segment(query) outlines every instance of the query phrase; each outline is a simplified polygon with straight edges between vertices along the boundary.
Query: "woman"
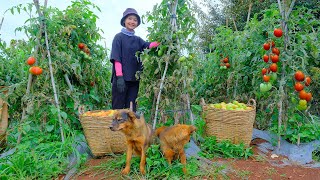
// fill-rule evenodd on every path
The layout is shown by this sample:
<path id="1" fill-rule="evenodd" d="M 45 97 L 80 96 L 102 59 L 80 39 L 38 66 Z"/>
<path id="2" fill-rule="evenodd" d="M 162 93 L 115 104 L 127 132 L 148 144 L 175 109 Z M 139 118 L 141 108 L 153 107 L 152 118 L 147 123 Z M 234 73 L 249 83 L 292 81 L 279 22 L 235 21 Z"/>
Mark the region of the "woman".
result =
<path id="1" fill-rule="evenodd" d="M 139 88 L 139 77 L 135 77 L 138 71 L 142 71 L 142 63 L 139 57 L 136 57 L 136 52 L 142 52 L 146 48 L 155 48 L 160 44 L 157 42 L 147 42 L 138 36 L 135 36 L 135 32 L 134 29 L 140 25 L 141 19 L 136 10 L 132 8 L 127 8 L 124 12 L 120 22 L 123 27 L 120 33 L 116 34 L 113 40 L 110 60 L 113 64 L 112 73 L 112 109 L 122 109 L 130 107 L 130 102 L 134 103 L 133 104 L 133 111 L 136 111 L 136 99 L 138 94 Z"/>

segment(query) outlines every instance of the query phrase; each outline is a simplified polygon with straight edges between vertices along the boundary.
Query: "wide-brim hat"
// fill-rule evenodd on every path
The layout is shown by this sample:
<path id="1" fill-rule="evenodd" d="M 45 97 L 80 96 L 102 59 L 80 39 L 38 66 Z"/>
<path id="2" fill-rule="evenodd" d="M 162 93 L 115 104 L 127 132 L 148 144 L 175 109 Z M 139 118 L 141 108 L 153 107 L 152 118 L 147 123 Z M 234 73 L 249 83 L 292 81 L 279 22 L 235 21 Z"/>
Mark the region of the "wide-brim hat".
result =
<path id="1" fill-rule="evenodd" d="M 141 22 L 141 19 L 136 10 L 132 8 L 127 8 L 123 13 L 123 17 L 121 19 L 120 24 L 124 27 L 125 27 L 125 23 L 124 25 L 125 19 L 128 18 L 126 17 L 130 15 L 134 15 L 136 16 L 138 21 L 138 25 L 136 26 L 139 26 Z"/>

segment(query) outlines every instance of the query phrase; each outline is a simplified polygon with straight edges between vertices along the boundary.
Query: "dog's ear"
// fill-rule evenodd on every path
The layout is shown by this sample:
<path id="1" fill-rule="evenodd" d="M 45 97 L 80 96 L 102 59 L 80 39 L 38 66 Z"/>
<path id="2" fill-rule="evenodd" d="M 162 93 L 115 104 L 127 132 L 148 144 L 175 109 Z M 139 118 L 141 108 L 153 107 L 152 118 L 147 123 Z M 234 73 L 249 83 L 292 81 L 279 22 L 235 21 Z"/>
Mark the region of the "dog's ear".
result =
<path id="1" fill-rule="evenodd" d="M 190 134 L 197 130 L 197 128 L 195 126 L 191 125 L 189 127 Z"/>
<path id="2" fill-rule="evenodd" d="M 128 111 L 127 114 L 131 121 L 132 120 L 137 118 L 136 113 L 135 113 L 132 111 Z"/>
<path id="3" fill-rule="evenodd" d="M 121 112 L 121 118 L 127 120 L 128 120 L 128 114 L 125 112 Z"/>

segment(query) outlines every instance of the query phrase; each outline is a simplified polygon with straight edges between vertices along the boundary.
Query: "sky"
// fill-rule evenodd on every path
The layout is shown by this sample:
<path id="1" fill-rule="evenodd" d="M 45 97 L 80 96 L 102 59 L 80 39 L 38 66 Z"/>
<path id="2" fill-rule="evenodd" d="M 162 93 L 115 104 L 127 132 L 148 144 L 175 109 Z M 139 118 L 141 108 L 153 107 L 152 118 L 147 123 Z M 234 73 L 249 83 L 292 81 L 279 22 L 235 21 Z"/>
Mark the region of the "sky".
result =
<path id="1" fill-rule="evenodd" d="M 152 11 L 154 5 L 158 4 L 163 0 L 91 0 L 91 2 L 98 6 L 101 10 L 101 12 L 98 11 L 94 13 L 100 18 L 97 21 L 97 26 L 105 32 L 101 36 L 106 39 L 103 42 L 98 42 L 104 45 L 104 42 L 105 41 L 107 48 L 111 49 L 111 46 L 114 35 L 118 33 L 121 29 L 120 20 L 125 9 L 129 7 L 135 8 L 140 16 L 144 14 L 148 11 Z M 2 19 L 4 16 L 4 20 L 0 32 L 0 38 L 5 41 L 9 43 L 11 39 L 20 39 L 25 38 L 25 34 L 19 32 L 15 33 L 15 28 L 22 26 L 28 17 L 26 13 L 24 13 L 12 15 L 10 11 L 4 12 L 8 9 L 19 4 L 33 3 L 33 0 L 0 0 L 0 24 Z M 60 10 L 64 10 L 67 6 L 71 5 L 71 0 L 48 0 L 48 6 L 59 8 Z M 146 40 L 148 24 L 142 24 L 135 29 L 135 34 Z M 44 0 L 39 0 L 41 6 L 44 4 Z"/>

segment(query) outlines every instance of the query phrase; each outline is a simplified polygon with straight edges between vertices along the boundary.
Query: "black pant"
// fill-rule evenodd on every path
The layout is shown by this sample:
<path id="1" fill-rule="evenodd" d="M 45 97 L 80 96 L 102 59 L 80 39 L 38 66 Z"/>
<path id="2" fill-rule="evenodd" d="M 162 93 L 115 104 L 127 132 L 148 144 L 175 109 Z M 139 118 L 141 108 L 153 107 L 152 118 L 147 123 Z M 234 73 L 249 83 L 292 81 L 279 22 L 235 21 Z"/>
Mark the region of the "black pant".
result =
<path id="1" fill-rule="evenodd" d="M 133 111 L 136 112 L 136 99 L 138 94 L 139 88 L 139 81 L 125 81 L 126 86 L 124 92 L 122 93 L 119 92 L 117 88 L 116 81 L 116 77 L 114 77 L 112 83 L 112 109 L 121 109 L 130 108 L 130 102 L 134 103 L 133 104 Z"/>

